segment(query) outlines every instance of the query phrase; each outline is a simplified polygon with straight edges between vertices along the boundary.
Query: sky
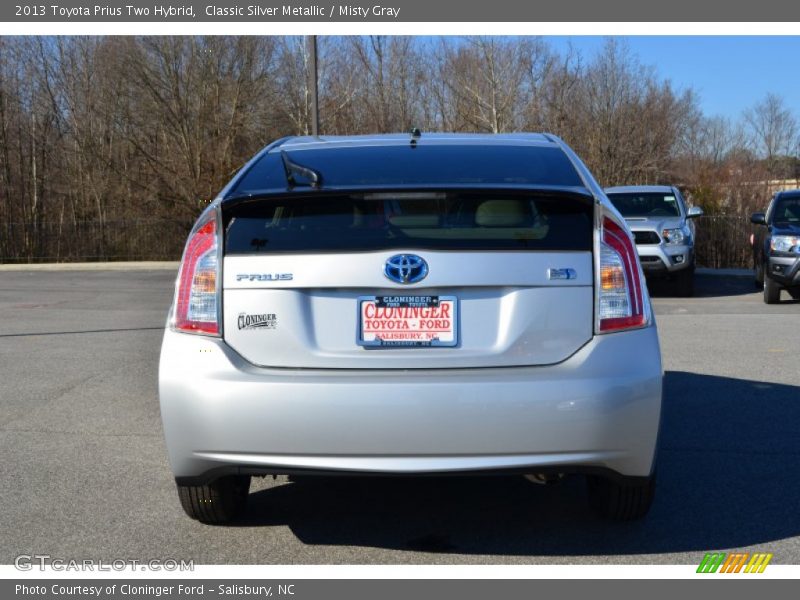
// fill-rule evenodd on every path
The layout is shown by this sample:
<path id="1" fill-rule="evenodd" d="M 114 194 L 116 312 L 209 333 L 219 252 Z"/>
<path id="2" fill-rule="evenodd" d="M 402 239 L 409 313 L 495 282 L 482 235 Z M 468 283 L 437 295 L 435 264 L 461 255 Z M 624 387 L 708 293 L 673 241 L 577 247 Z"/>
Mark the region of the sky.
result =
<path id="1" fill-rule="evenodd" d="M 701 108 L 707 116 L 722 116 L 738 120 L 744 110 L 762 99 L 769 91 L 782 96 L 793 113 L 800 118 L 800 74 L 797 69 L 800 56 L 800 36 L 616 36 L 627 41 L 632 53 L 645 65 L 653 66 L 660 77 L 671 80 L 678 89 L 693 88 L 698 94 Z M 600 49 L 606 38 L 602 36 L 545 36 L 546 40 L 557 50 L 564 51 L 570 44 L 588 59 Z"/>

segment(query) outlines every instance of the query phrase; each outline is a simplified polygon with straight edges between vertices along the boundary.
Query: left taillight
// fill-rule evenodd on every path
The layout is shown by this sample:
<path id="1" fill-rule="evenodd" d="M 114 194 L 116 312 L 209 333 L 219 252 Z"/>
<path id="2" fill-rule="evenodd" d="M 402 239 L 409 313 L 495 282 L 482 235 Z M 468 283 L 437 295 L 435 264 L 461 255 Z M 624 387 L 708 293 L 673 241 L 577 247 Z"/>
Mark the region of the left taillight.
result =
<path id="1" fill-rule="evenodd" d="M 650 318 L 649 298 L 640 269 L 635 246 L 628 232 L 621 226 L 609 217 L 604 217 L 602 223 L 602 233 L 598 244 L 599 270 L 597 279 L 596 333 L 608 333 L 643 327 L 649 324 Z"/>
<path id="2" fill-rule="evenodd" d="M 219 252 L 217 214 L 212 209 L 206 217 L 201 219 L 192 231 L 187 242 L 181 264 L 177 283 L 172 322 L 172 328 L 178 331 L 218 336 L 220 333 L 219 318 Z"/>

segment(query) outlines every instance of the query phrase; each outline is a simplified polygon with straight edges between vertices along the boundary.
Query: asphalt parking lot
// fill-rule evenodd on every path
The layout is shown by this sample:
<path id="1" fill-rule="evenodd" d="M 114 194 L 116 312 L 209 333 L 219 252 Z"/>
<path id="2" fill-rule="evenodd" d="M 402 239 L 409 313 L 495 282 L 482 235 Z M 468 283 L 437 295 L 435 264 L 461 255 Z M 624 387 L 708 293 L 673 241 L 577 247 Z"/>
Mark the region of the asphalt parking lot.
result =
<path id="1" fill-rule="evenodd" d="M 673 298 L 657 287 L 653 291 L 666 372 L 658 493 L 652 512 L 644 522 L 619 525 L 597 520 L 586 507 L 582 480 L 575 478 L 553 487 L 535 486 L 518 477 L 392 479 L 254 480 L 247 517 L 232 527 L 208 527 L 192 521 L 181 511 L 166 459 L 159 415 L 156 380 L 160 339 L 175 275 L 171 270 L 0 272 L 0 563 L 11 563 L 18 554 L 44 554 L 67 559 L 194 559 L 198 564 L 383 563 L 696 563 L 711 549 L 746 549 L 773 552 L 775 563 L 800 563 L 800 367 L 800 301 L 766 306 L 749 278 L 702 276 L 695 299 Z"/>

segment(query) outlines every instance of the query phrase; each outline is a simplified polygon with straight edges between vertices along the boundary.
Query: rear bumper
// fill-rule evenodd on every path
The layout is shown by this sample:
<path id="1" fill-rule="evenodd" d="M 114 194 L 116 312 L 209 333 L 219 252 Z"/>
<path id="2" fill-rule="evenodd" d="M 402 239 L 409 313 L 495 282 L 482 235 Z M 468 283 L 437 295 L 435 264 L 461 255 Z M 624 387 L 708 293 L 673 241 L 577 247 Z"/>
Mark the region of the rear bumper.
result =
<path id="1" fill-rule="evenodd" d="M 654 462 L 659 427 L 662 391 L 662 370 L 656 327 L 595 337 L 568 360 L 553 366 L 504 368 L 413 370 L 303 370 L 258 368 L 246 362 L 221 340 L 166 331 L 163 339 L 159 379 L 161 410 L 171 467 L 178 480 L 200 482 L 224 473 L 283 473 L 302 472 L 399 474 L 460 473 L 494 471 L 606 471 L 632 477 L 649 476 Z"/>

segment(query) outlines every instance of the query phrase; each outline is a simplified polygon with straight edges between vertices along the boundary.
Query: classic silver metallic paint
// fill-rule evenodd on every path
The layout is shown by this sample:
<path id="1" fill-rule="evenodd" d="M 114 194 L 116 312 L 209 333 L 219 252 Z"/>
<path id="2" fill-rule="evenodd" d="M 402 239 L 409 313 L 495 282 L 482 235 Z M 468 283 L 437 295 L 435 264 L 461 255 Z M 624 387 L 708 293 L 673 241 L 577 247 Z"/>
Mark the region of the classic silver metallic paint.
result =
<path id="1" fill-rule="evenodd" d="M 651 315 L 645 327 L 616 333 L 597 335 L 595 279 L 599 258 L 592 252 L 478 252 L 433 251 L 412 247 L 373 252 L 233 256 L 223 257 L 221 290 L 222 338 L 184 334 L 167 327 L 163 341 L 159 374 L 161 411 L 171 467 L 176 477 L 200 480 L 221 472 L 281 473 L 308 469 L 327 472 L 394 473 L 452 473 L 489 470 L 557 468 L 564 471 L 599 468 L 625 476 L 646 477 L 653 471 L 661 410 L 662 369 L 657 331 Z M 457 296 L 460 311 L 458 348 L 362 348 L 355 342 L 357 297 L 398 292 Z M 549 144 L 563 148 L 595 202 L 595 244 L 603 213 L 622 220 L 578 157 L 555 136 L 470 136 L 437 136 L 432 143 Z M 416 254 L 429 264 L 428 276 L 414 285 L 394 283 L 383 275 L 384 262 L 395 254 Z M 239 314 L 274 312 L 276 327 L 265 330 L 238 329 Z M 377 138 L 337 138 L 332 147 L 383 143 Z M 291 279 L 240 277 L 239 274 L 291 274 Z M 574 278 L 552 278 L 551 271 L 570 270 Z"/>
<path id="2" fill-rule="evenodd" d="M 627 476 L 648 476 L 652 469 L 660 415 L 662 370 L 655 326 L 624 333 L 596 336 L 562 363 L 541 367 L 449 369 L 278 369 L 253 366 L 222 340 L 166 331 L 160 367 L 162 414 L 172 468 L 176 476 L 197 476 L 224 466 L 258 467 L 267 472 L 283 472 L 287 469 L 319 469 L 329 471 L 416 473 L 513 468 L 570 467 L 601 466 Z"/>

